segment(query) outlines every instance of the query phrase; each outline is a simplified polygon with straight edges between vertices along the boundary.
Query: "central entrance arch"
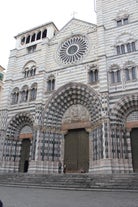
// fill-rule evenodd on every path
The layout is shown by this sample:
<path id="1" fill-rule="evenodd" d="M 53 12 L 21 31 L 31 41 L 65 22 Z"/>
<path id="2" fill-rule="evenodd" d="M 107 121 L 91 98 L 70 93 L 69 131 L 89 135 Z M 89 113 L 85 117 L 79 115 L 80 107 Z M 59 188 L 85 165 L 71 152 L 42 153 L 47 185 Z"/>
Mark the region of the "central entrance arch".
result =
<path id="1" fill-rule="evenodd" d="M 86 129 L 72 129 L 68 131 L 68 132 L 65 136 L 64 153 L 64 164 L 66 164 L 67 172 L 75 173 L 78 172 L 88 172 L 89 166 L 89 134 L 84 130 Z"/>
<path id="2" fill-rule="evenodd" d="M 130 135 L 131 135 L 131 146 L 132 156 L 132 160 L 133 168 L 134 172 L 138 172 L 138 128 L 133 128 Z"/>

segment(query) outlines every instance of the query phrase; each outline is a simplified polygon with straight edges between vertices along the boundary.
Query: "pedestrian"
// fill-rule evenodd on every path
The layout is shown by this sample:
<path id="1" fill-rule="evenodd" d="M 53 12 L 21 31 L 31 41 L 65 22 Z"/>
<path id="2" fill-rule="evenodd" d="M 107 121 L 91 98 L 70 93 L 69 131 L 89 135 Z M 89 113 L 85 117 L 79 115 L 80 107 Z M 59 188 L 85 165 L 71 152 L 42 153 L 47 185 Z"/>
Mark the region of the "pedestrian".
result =
<path id="1" fill-rule="evenodd" d="M 59 161 L 58 166 L 58 173 L 60 174 L 61 173 L 62 165 L 61 161 Z"/>
<path id="2" fill-rule="evenodd" d="M 63 172 L 65 175 L 66 171 L 66 164 L 64 164 L 63 168 Z"/>
<path id="3" fill-rule="evenodd" d="M 3 207 L 3 204 L 1 200 L 0 201 L 0 207 Z"/>

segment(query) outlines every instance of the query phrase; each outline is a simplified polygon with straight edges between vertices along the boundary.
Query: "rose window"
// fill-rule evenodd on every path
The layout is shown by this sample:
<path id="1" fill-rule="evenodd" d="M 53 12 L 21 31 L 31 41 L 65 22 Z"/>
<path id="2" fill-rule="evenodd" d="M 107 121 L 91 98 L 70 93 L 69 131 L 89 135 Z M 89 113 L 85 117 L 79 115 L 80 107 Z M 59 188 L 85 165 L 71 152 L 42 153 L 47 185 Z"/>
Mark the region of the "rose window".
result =
<path id="1" fill-rule="evenodd" d="M 86 38 L 82 36 L 75 36 L 73 37 L 72 37 L 68 39 L 63 43 L 61 45 L 58 52 L 59 58 L 61 62 L 62 60 L 62 63 L 66 64 L 70 64 L 75 63 L 81 60 L 87 52 L 88 50 L 88 43 Z"/>

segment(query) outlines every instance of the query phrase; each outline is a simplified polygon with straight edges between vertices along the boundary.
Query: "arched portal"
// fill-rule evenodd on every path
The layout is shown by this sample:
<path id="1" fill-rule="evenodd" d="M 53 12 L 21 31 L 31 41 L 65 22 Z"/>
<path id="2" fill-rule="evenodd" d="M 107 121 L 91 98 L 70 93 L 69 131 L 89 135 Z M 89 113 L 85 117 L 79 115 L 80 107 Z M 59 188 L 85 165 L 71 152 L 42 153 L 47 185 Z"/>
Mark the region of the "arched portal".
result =
<path id="1" fill-rule="evenodd" d="M 47 157 L 51 155 L 52 150 L 52 158 L 48 158 L 56 161 L 56 150 L 60 149 L 60 156 L 58 153 L 58 159 L 63 161 L 67 166 L 67 171 L 74 172 L 87 171 L 90 165 L 89 163 L 94 161 L 103 157 L 102 146 L 103 146 L 102 133 L 102 119 L 101 113 L 102 107 L 100 97 L 97 92 L 90 87 L 84 84 L 78 83 L 68 83 L 62 87 L 57 90 L 50 98 L 46 106 L 46 112 L 44 118 L 44 127 L 46 132 L 44 136 L 48 136 L 52 138 L 51 142 L 58 143 L 57 133 L 64 135 L 64 139 L 60 139 L 62 144 L 59 146 L 54 143 L 54 153 L 52 147 L 47 154 Z M 46 160 L 46 154 L 43 153 L 43 159 Z M 89 147 L 95 151 L 90 153 Z M 93 133 L 86 132 L 86 130 L 91 132 L 93 129 Z M 65 113 L 68 111 L 69 113 Z M 95 139 L 93 142 L 93 138 Z M 70 114 L 71 116 L 67 115 Z M 49 132 L 50 136 L 48 134 Z"/>
<path id="2" fill-rule="evenodd" d="M 33 122 L 34 122 L 33 118 L 30 114 L 26 112 L 22 112 L 15 115 L 11 120 L 8 125 L 7 132 L 7 136 L 5 140 L 5 146 L 3 154 L 6 154 L 7 156 L 7 152 L 12 152 L 8 154 L 8 158 L 9 160 L 13 160 L 13 167 L 14 167 L 13 171 L 26 172 L 28 171 L 30 154 L 33 137 Z M 7 157 L 4 158 L 7 160 Z M 10 166 L 10 170 L 12 170 L 11 168 Z M 9 144 L 10 142 L 10 146 Z"/>
<path id="3" fill-rule="evenodd" d="M 134 110 L 134 111 L 130 113 L 127 117 L 126 123 L 126 127 L 129 129 L 130 133 L 130 138 L 132 158 L 132 162 L 133 170 L 134 172 L 138 172 L 138 110 Z"/>
<path id="4" fill-rule="evenodd" d="M 134 171 L 134 172 L 138 171 L 138 120 L 138 95 L 136 94 L 134 95 L 126 96 L 121 99 L 115 106 L 113 110 L 112 119 L 111 131 L 112 135 L 112 147 L 113 157 L 116 158 L 120 159 L 119 164 L 122 162 L 122 167 L 124 163 L 126 163 L 126 160 L 128 160 L 127 163 L 129 163 L 129 165 L 128 166 L 124 165 L 124 170 L 128 169 L 128 172 Z"/>

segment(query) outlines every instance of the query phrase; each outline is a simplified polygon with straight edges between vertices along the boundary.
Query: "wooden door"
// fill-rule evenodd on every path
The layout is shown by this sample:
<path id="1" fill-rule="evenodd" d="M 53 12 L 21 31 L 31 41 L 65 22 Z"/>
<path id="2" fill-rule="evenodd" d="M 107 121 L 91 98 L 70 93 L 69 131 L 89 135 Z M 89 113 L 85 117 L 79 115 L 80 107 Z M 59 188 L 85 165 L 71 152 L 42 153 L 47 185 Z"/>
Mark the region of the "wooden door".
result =
<path id="1" fill-rule="evenodd" d="M 134 172 L 138 172 L 138 128 L 134 128 L 133 130 L 132 128 L 131 135 L 131 146 L 132 156 L 132 160 L 133 168 Z"/>
<path id="2" fill-rule="evenodd" d="M 19 167 L 19 172 L 27 172 L 28 170 L 29 165 L 29 161 L 30 147 L 30 139 L 24 139 L 22 140 L 21 153 Z"/>
<path id="3" fill-rule="evenodd" d="M 86 129 L 72 129 L 74 130 L 69 130 L 68 134 L 65 137 L 65 146 L 64 151 L 65 149 L 64 160 L 65 165 L 66 163 L 67 172 L 80 172 L 82 171 L 87 172 L 89 167 L 89 140 L 88 133 L 84 130 Z"/>

